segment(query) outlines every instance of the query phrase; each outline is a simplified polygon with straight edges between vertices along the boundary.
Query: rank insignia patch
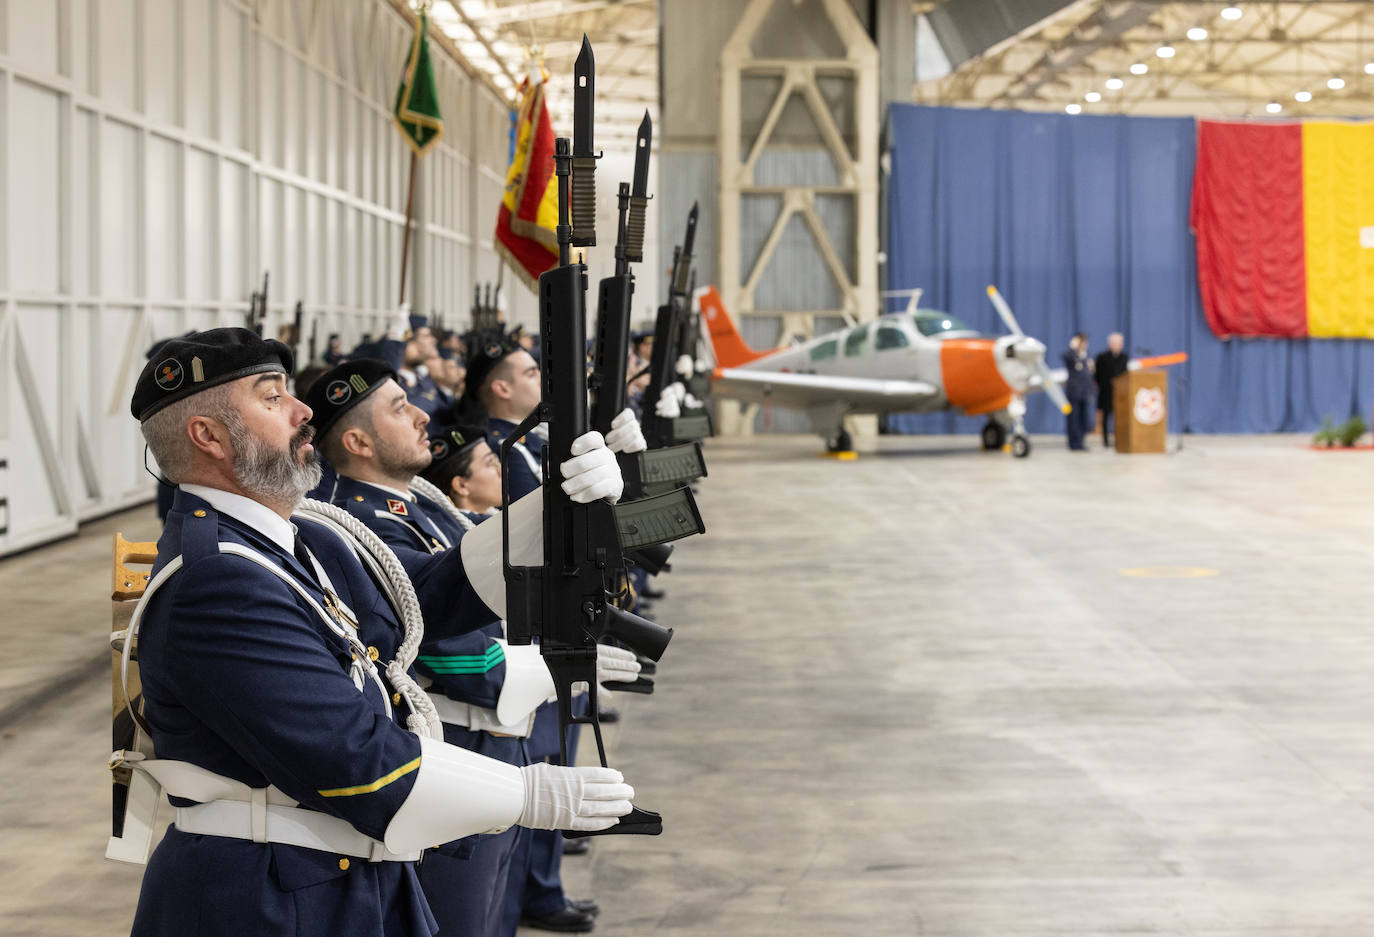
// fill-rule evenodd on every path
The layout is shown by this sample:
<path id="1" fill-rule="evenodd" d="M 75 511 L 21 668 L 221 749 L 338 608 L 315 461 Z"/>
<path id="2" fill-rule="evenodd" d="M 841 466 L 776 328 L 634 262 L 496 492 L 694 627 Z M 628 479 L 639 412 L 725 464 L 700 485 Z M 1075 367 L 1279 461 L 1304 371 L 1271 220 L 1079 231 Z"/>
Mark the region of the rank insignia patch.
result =
<path id="1" fill-rule="evenodd" d="M 169 358 L 158 364 L 155 379 L 158 386 L 164 390 L 170 391 L 180 387 L 184 377 L 184 372 L 180 363 L 175 358 Z"/>
<path id="2" fill-rule="evenodd" d="M 387 504 L 388 508 L 392 513 L 403 516 L 408 516 L 408 514 L 405 502 L 401 500 L 388 499 Z"/>
<path id="3" fill-rule="evenodd" d="M 348 384 L 342 380 L 338 380 L 330 383 L 326 390 L 326 398 L 331 404 L 340 405 L 344 403 L 351 397 L 353 392 Z"/>

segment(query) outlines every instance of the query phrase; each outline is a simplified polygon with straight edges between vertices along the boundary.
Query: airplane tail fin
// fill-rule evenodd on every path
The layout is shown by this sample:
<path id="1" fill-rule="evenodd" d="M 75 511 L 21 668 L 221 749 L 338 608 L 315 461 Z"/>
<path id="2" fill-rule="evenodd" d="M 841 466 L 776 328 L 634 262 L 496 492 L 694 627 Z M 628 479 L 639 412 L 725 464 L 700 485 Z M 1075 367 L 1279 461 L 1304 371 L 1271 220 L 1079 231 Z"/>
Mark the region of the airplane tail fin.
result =
<path id="1" fill-rule="evenodd" d="M 765 356 L 768 352 L 754 350 L 745 343 L 726 310 L 714 285 L 699 291 L 701 311 L 706 320 L 713 351 L 719 368 L 737 367 Z"/>

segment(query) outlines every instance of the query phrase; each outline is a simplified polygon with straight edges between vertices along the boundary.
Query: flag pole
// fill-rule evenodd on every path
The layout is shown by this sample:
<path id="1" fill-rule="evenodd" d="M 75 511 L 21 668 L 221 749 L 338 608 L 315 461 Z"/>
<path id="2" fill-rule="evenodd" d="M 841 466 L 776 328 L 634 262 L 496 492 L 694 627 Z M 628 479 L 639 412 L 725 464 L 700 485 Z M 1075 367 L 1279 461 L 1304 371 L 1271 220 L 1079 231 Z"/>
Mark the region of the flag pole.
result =
<path id="1" fill-rule="evenodd" d="M 410 172 L 403 239 L 403 249 L 401 261 L 399 294 L 398 305 L 404 303 L 406 288 L 406 280 L 413 214 L 413 202 L 418 159 L 418 153 L 412 149 L 412 157 L 410 163 Z"/>

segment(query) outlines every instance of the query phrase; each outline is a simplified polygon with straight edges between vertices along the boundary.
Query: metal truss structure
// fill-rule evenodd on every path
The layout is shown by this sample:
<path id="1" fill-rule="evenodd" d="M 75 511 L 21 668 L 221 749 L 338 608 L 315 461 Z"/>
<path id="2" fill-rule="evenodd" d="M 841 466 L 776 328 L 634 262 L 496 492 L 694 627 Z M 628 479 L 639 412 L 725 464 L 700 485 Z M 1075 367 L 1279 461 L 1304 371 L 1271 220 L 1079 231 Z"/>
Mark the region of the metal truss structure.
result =
<path id="1" fill-rule="evenodd" d="M 966 62 L 945 77 L 913 85 L 912 100 L 930 104 L 1151 115 L 1244 116 L 1374 116 L 1374 4 L 1360 0 L 1252 0 L 1236 3 L 1165 0 L 1081 0 Z"/>

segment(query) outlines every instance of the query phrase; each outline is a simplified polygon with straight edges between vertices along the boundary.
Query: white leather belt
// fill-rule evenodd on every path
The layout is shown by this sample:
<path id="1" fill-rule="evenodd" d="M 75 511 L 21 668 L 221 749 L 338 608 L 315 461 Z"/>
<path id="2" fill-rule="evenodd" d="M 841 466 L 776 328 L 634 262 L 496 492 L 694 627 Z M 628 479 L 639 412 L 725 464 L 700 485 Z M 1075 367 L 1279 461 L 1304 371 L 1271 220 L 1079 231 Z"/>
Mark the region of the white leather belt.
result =
<path id="1" fill-rule="evenodd" d="M 500 736 L 521 738 L 528 737 L 532 724 L 532 716 L 515 725 L 504 725 L 498 720 L 495 710 L 489 709 L 458 701 L 438 693 L 430 693 L 430 698 L 442 722 Z"/>
<path id="2" fill-rule="evenodd" d="M 154 779 L 166 795 L 203 802 L 176 810 L 175 826 L 182 832 L 304 847 L 372 861 L 417 861 L 421 853 L 396 854 L 387 850 L 384 844 L 358 831 L 345 820 L 302 807 L 276 787 L 254 788 L 191 763 L 167 759 L 149 759 L 136 752 L 115 752 L 110 765 L 123 764 Z"/>
<path id="3" fill-rule="evenodd" d="M 280 843 L 365 859 L 371 862 L 392 861 L 405 862 L 418 860 L 421 853 L 396 854 L 387 850 L 384 844 L 361 833 L 344 820 L 317 811 L 265 803 L 220 800 L 176 809 L 175 827 L 185 833 L 221 836 L 263 843 Z"/>

